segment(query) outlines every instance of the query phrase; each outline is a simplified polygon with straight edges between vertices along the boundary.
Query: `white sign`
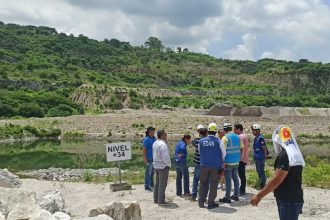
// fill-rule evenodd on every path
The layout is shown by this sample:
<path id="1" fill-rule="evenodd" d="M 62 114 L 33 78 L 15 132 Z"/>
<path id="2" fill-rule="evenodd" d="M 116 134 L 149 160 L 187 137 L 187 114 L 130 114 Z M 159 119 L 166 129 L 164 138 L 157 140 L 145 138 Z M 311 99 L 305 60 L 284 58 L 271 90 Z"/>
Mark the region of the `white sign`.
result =
<path id="1" fill-rule="evenodd" d="M 131 142 L 119 142 L 121 143 L 116 143 L 106 144 L 106 149 L 107 161 L 109 162 L 113 161 L 130 160 L 132 157 L 131 146 Z"/>

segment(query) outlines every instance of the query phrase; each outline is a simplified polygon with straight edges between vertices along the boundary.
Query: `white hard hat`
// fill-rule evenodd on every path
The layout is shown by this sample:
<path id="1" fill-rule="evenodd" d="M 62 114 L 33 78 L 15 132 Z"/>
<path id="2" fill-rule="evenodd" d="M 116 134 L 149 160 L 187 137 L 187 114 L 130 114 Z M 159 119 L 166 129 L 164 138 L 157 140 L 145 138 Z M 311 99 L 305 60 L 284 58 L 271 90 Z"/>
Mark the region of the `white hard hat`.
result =
<path id="1" fill-rule="evenodd" d="M 232 125 L 229 123 L 227 122 L 223 124 L 223 128 L 225 129 L 228 128 L 232 128 Z"/>
<path id="2" fill-rule="evenodd" d="M 205 128 L 204 126 L 200 124 L 200 125 L 197 126 L 197 130 L 199 130 Z"/>
<path id="3" fill-rule="evenodd" d="M 259 124 L 253 124 L 251 128 L 254 130 L 260 130 L 260 128 L 261 128 Z"/>
<path id="4" fill-rule="evenodd" d="M 217 127 L 218 126 L 214 123 L 210 123 L 208 127 L 208 131 L 215 132 L 218 130 Z"/>

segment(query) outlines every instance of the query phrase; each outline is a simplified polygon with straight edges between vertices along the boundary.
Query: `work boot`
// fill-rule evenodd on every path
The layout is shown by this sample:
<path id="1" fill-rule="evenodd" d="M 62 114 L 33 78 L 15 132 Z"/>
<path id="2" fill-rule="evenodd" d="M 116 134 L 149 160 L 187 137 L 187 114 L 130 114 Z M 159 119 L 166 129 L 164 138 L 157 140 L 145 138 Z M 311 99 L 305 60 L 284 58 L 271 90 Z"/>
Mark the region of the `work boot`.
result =
<path id="1" fill-rule="evenodd" d="M 224 203 L 231 203 L 231 200 L 229 198 L 223 197 L 225 198 L 219 199 L 219 202 Z"/>
<path id="2" fill-rule="evenodd" d="M 219 206 L 219 204 L 217 204 L 213 202 L 213 203 L 208 204 L 207 210 L 208 209 L 212 209 L 220 207 Z"/>
<path id="3" fill-rule="evenodd" d="M 239 201 L 239 198 L 236 196 L 231 196 L 230 199 L 235 201 Z"/>
<path id="4" fill-rule="evenodd" d="M 199 208 L 205 208 L 204 203 L 205 202 L 199 201 Z"/>

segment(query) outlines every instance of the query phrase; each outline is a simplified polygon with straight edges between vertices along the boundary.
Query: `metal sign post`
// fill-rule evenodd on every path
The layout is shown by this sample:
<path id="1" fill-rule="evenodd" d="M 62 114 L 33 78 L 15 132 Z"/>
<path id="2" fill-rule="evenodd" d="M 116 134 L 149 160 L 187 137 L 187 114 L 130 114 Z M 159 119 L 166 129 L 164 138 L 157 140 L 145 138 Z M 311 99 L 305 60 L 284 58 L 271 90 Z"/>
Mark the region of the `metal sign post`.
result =
<path id="1" fill-rule="evenodd" d="M 119 175 L 119 184 L 123 183 L 122 182 L 121 170 L 120 161 L 118 161 Z"/>
<path id="2" fill-rule="evenodd" d="M 111 191 L 127 190 L 131 189 L 131 185 L 129 185 L 126 183 L 122 183 L 122 177 L 121 166 L 120 162 L 123 160 L 131 160 L 132 156 L 132 152 L 131 149 L 132 147 L 131 142 L 119 142 L 121 143 L 116 143 L 106 144 L 106 151 L 107 161 L 109 162 L 113 162 L 118 161 L 119 177 L 119 184 L 111 184 L 110 187 Z"/>

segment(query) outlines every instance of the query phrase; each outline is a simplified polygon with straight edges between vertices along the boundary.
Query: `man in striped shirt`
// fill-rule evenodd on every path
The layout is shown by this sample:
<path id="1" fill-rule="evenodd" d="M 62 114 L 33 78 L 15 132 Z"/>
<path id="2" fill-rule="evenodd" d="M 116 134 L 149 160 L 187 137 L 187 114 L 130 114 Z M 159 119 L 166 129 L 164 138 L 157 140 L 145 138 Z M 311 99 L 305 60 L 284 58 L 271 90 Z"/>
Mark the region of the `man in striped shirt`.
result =
<path id="1" fill-rule="evenodd" d="M 207 136 L 207 129 L 202 125 L 198 125 L 197 128 L 197 132 L 198 130 L 199 137 L 195 138 L 192 142 L 192 143 L 195 148 L 195 153 L 193 162 L 195 163 L 194 175 L 193 179 L 192 196 L 192 200 L 195 201 L 196 201 L 198 188 L 198 184 L 200 180 L 200 155 L 198 147 L 199 141 L 202 137 L 203 138 Z"/>

